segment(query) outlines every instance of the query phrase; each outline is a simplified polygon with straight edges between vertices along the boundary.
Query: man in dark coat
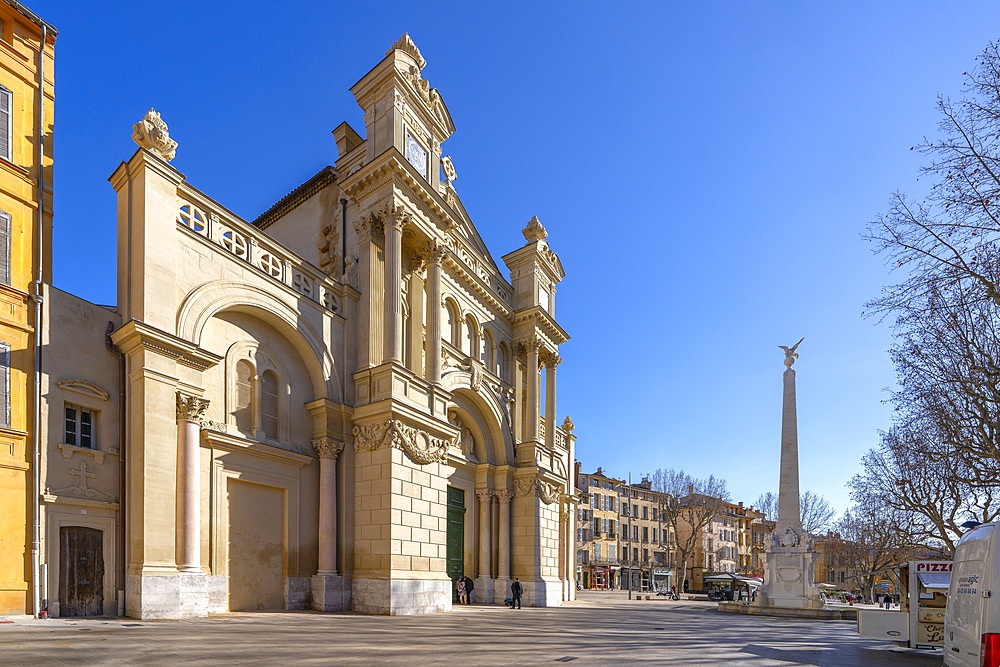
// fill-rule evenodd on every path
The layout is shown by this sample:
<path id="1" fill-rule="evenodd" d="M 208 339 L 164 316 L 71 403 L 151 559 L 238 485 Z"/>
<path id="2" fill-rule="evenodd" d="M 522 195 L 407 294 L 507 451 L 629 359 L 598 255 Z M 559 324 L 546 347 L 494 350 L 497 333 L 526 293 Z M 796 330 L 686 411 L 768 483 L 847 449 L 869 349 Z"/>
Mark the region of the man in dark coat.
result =
<path id="1" fill-rule="evenodd" d="M 517 577 L 515 577 L 511 587 L 512 598 L 511 609 L 517 608 L 521 609 L 521 599 L 523 592 L 523 588 Z"/>
<path id="2" fill-rule="evenodd" d="M 474 583 L 473 579 L 466 575 L 464 578 L 467 594 L 467 604 L 471 605 L 473 597 L 472 593 L 474 588 Z"/>

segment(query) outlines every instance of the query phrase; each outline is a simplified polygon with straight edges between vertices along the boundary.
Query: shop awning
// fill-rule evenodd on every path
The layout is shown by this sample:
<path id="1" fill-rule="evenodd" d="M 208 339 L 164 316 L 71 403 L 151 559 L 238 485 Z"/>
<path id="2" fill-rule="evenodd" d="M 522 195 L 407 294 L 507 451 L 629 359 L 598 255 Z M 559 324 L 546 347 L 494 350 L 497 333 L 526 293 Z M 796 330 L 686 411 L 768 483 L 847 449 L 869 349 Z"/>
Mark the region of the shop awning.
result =
<path id="1" fill-rule="evenodd" d="M 948 590 L 950 581 L 950 572 L 919 572 L 917 575 L 923 587 L 929 589 L 941 589 Z"/>

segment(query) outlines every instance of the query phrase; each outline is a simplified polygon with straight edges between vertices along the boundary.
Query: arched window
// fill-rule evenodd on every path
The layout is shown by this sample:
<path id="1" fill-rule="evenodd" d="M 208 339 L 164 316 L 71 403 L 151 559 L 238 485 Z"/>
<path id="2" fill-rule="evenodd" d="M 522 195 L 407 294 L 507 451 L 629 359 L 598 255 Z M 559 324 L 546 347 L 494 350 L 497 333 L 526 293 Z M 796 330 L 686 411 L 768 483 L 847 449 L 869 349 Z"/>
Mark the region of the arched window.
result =
<path id="1" fill-rule="evenodd" d="M 488 327 L 484 327 L 483 332 L 482 351 L 480 360 L 486 368 L 492 370 L 494 363 L 494 356 L 495 344 L 493 335 Z"/>
<path id="2" fill-rule="evenodd" d="M 501 342 L 497 349 L 496 363 L 497 361 L 496 371 L 497 375 L 504 381 L 508 381 L 507 375 L 508 369 L 509 352 L 506 343 Z"/>
<path id="3" fill-rule="evenodd" d="M 279 387 L 277 375 L 273 371 L 269 370 L 264 372 L 261 378 L 261 427 L 264 431 L 265 437 L 274 440 L 279 440 Z"/>
<path id="4" fill-rule="evenodd" d="M 456 347 L 460 347 L 461 343 L 461 320 L 458 308 L 453 300 L 449 299 L 445 302 L 446 323 L 442 336 L 450 343 Z"/>
<path id="5" fill-rule="evenodd" d="M 254 368 L 248 361 L 242 360 L 236 364 L 236 377 L 235 406 L 233 414 L 237 430 L 246 435 L 253 436 L 253 388 Z"/>
<path id="6" fill-rule="evenodd" d="M 467 330 L 465 340 L 464 351 L 472 358 L 479 359 L 480 350 L 479 327 L 475 319 L 472 315 L 468 315 L 465 322 Z"/>

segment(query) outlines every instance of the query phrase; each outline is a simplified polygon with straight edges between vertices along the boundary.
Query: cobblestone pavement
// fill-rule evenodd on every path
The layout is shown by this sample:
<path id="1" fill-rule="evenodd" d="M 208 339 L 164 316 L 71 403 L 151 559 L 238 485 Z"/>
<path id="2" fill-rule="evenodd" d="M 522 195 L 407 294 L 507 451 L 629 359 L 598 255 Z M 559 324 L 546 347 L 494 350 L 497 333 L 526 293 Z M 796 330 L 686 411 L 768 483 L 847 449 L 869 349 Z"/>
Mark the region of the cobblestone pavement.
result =
<path id="1" fill-rule="evenodd" d="M 403 665 L 410 667 L 445 663 L 464 666 L 491 665 L 634 665 L 785 667 L 800 665 L 823 667 L 925 667 L 941 665 L 941 652 L 903 650 L 884 642 L 859 639 L 854 622 L 797 620 L 740 616 L 716 612 L 714 603 L 698 601 L 630 601 L 621 592 L 582 592 L 580 600 L 560 608 L 511 610 L 501 607 L 472 606 L 456 607 L 453 612 L 425 616 L 380 617 L 351 614 L 285 613 L 237 613 L 183 621 L 140 621 L 117 619 L 22 621 L 0 626 L 0 665 L 144 665 Z"/>

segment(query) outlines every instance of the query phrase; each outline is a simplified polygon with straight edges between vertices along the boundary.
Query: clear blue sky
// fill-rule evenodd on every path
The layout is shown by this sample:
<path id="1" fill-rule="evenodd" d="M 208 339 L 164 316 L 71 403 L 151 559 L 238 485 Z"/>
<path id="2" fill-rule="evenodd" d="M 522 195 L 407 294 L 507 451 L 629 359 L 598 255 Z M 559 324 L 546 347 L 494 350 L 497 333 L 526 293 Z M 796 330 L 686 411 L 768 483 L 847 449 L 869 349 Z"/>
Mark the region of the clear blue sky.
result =
<path id="1" fill-rule="evenodd" d="M 459 193 L 497 259 L 523 242 L 519 229 L 538 214 L 568 273 L 556 296 L 559 320 L 571 334 L 559 371 L 559 413 L 574 417 L 582 466 L 625 477 L 664 466 L 727 478 L 735 499 L 749 502 L 777 486 L 783 353 L 776 347 L 806 336 L 797 365 L 801 483 L 843 508 L 848 504 L 845 483 L 889 419 L 885 390 L 895 380 L 887 354 L 890 328 L 861 318 L 862 304 L 892 278 L 859 236 L 897 188 L 918 194 L 920 158 L 908 148 L 936 129 L 935 95 L 959 93 L 962 74 L 1000 26 L 1000 5 L 992 3 L 872 2 L 816 3 L 792 2 L 506 3 L 173 2 L 151 8 L 117 0 L 100 3 L 34 1 L 29 6 L 57 27 L 54 283 L 99 304 L 115 303 L 115 195 L 106 177 L 134 151 L 130 127 L 152 106 L 161 112 L 179 146 L 174 164 L 197 187 L 249 220 L 337 157 L 331 130 L 344 120 L 363 132 L 362 114 L 347 89 L 377 63 L 399 34 L 408 31 L 429 63 L 423 74 L 441 92 L 459 129 L 443 148 L 456 162 Z"/>

